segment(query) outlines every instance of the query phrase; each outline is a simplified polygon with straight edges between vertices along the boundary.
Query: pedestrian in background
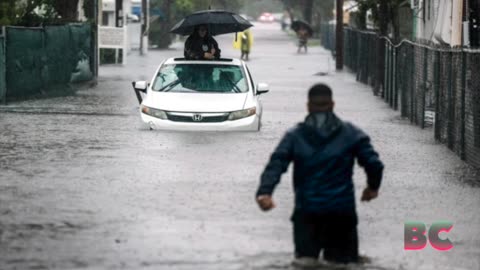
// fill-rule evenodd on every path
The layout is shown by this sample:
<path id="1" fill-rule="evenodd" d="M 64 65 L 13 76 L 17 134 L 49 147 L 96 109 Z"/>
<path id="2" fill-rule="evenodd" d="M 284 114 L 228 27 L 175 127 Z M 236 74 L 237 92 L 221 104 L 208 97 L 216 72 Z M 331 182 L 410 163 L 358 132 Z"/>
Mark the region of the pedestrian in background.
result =
<path id="1" fill-rule="evenodd" d="M 355 158 L 364 169 L 366 173 L 368 186 L 364 189 L 361 200 L 369 201 L 377 197 L 382 177 L 384 167 L 377 154 L 371 145 L 369 136 L 353 124 L 340 120 L 333 111 L 334 103 L 331 90 L 327 85 L 317 84 L 312 87 L 308 94 L 308 115 L 303 123 L 299 124 L 287 132 L 271 156 L 270 160 L 261 176 L 261 181 L 256 196 L 256 200 L 260 208 L 265 211 L 272 209 L 275 205 L 272 199 L 272 194 L 282 175 L 287 169 L 292 160 L 294 164 L 293 173 L 293 181 L 295 196 L 295 208 L 292 216 L 295 251 L 295 257 L 294 264 L 303 265 L 317 264 L 320 252 L 323 251 L 323 258 L 327 261 L 338 263 L 358 262 L 357 217 L 355 203 L 354 187 L 352 178 Z"/>
<path id="2" fill-rule="evenodd" d="M 281 27 L 282 31 L 286 31 L 288 26 L 289 26 L 289 15 L 287 11 L 284 11 L 283 15 L 282 13 L 281 22 Z"/>
<path id="3" fill-rule="evenodd" d="M 297 53 L 300 53 L 302 48 L 304 48 L 304 52 L 307 53 L 308 49 L 307 48 L 308 40 L 310 36 L 310 35 L 307 29 L 303 27 L 299 27 L 301 28 L 296 32 L 298 40 L 298 48 Z"/>
<path id="4" fill-rule="evenodd" d="M 235 41 L 234 39 L 234 48 L 242 50 L 241 51 L 241 59 L 244 60 L 248 61 L 249 59 L 249 55 L 251 48 L 253 44 L 253 36 L 250 30 L 249 29 L 237 34 L 236 39 Z"/>

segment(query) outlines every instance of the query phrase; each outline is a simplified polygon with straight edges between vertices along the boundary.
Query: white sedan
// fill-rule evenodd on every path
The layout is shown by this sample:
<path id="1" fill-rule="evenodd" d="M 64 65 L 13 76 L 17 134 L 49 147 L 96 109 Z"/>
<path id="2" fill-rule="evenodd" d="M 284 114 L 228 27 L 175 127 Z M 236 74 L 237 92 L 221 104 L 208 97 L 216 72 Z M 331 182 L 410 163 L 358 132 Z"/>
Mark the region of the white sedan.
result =
<path id="1" fill-rule="evenodd" d="M 141 118 L 151 129 L 174 130 L 210 130 L 214 131 L 223 130 L 258 131 L 261 127 L 262 105 L 259 99 L 260 95 L 269 92 L 268 85 L 264 83 L 254 84 L 249 71 L 244 62 L 238 59 L 200 60 L 186 60 L 182 58 L 171 58 L 164 61 L 160 66 L 150 82 L 141 81 L 133 82 L 133 86 L 139 99 Z M 145 93 L 143 99 L 139 92 Z"/>

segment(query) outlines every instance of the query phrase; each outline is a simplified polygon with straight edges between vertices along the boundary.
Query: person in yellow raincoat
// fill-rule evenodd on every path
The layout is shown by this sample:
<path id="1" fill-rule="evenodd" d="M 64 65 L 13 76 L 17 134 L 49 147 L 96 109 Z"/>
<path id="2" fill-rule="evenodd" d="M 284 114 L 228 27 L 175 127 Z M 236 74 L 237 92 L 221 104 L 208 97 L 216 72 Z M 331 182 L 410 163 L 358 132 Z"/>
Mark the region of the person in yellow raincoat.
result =
<path id="1" fill-rule="evenodd" d="M 247 60 L 248 62 L 250 50 L 253 44 L 253 36 L 250 30 L 248 29 L 244 31 L 237 34 L 236 40 L 234 40 L 234 48 L 242 50 L 241 51 L 241 59 L 243 60 Z"/>

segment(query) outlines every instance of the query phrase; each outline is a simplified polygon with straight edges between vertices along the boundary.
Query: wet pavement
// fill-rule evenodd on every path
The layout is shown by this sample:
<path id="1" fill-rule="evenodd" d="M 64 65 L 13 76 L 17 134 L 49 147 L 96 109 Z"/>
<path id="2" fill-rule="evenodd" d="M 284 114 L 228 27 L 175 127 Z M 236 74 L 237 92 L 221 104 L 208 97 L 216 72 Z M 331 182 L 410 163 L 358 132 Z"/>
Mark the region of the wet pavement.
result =
<path id="1" fill-rule="evenodd" d="M 352 121 L 369 133 L 386 166 L 385 177 L 379 198 L 369 203 L 358 203 L 360 246 L 361 253 L 371 258 L 372 262 L 364 265 L 350 265 L 347 269 L 480 269 L 480 176 L 445 147 L 434 140 L 431 129 L 422 130 L 411 125 L 372 93 L 369 87 L 355 82 L 355 76 L 347 72 L 336 73 L 329 53 L 319 47 L 310 48 L 309 54 L 297 54 L 294 42 L 275 25 L 257 25 L 253 30 L 255 40 L 248 65 L 256 82 L 268 82 L 272 91 L 262 97 L 264 106 L 263 127 L 260 132 L 231 133 L 150 131 L 141 123 L 136 99 L 131 88 L 131 81 L 150 79 L 162 59 L 183 54 L 180 43 L 167 50 L 153 50 L 143 57 L 133 50 L 128 60 L 128 67 L 102 66 L 98 83 L 80 89 L 72 96 L 12 103 L 0 109 L 0 269 L 294 269 L 291 265 L 293 247 L 290 219 L 292 205 L 291 171 L 285 175 L 274 196 L 278 207 L 269 213 L 260 212 L 254 201 L 254 194 L 261 173 L 272 150 L 286 130 L 304 118 L 307 89 L 315 82 L 325 82 L 333 86 L 338 115 Z M 438 220 L 451 220 L 455 225 L 448 235 L 455 247 L 447 252 L 436 251 L 429 244 L 423 251 L 403 251 L 403 223 L 408 220 L 418 220 L 429 224 Z M 232 36 L 219 36 L 218 40 L 224 57 L 238 57 L 240 52 L 232 50 Z M 365 185 L 365 175 L 357 167 L 355 178 L 357 198 Z M 321 269 L 345 269 L 324 265 Z M 322 71 L 327 76 L 315 76 Z"/>

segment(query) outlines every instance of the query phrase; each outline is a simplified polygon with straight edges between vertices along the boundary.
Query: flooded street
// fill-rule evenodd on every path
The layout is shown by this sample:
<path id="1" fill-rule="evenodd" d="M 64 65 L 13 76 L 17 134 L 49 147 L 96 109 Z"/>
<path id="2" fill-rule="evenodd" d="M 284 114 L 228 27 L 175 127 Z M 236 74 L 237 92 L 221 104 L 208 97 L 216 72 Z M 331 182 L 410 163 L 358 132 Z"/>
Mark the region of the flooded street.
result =
<path id="1" fill-rule="evenodd" d="M 371 258 L 372 263 L 345 267 L 322 266 L 318 269 L 452 269 L 471 270 L 480 269 L 480 176 L 446 147 L 436 142 L 431 129 L 422 130 L 403 119 L 380 98 L 373 96 L 370 88 L 355 81 L 355 76 L 346 71 L 337 73 L 331 53 L 318 46 L 309 48 L 308 54 L 297 54 L 294 39 L 281 31 L 278 24 L 256 24 L 252 31 L 255 38 L 248 66 L 256 83 L 267 82 L 271 91 L 261 97 L 264 106 L 263 125 L 261 132 L 173 132 L 151 131 L 141 122 L 137 102 L 130 83 L 135 80 L 150 80 L 162 59 L 183 55 L 183 44 L 177 43 L 169 50 L 153 50 L 143 57 L 133 50 L 128 59 L 128 66 L 101 66 L 98 83 L 81 87 L 74 96 L 11 103 L 0 108 L 0 269 L 295 269 L 290 265 L 293 258 L 292 227 L 289 220 L 293 207 L 293 195 L 290 169 L 273 195 L 278 207 L 269 213 L 260 212 L 254 200 L 260 175 L 274 148 L 286 130 L 305 118 L 308 87 L 317 82 L 324 82 L 333 87 L 337 113 L 340 117 L 356 124 L 367 132 L 385 164 L 385 175 L 378 200 L 362 204 L 358 198 L 366 184 L 364 172 L 357 167 L 355 176 L 360 253 Z M 452 232 L 443 235 L 453 242 L 454 248 L 446 252 L 435 250 L 429 245 L 422 251 L 404 251 L 404 221 L 422 221 L 429 226 L 437 220 L 448 220 L 454 223 Z M 223 57 L 240 57 L 240 52 L 232 49 L 233 34 L 217 37 Z"/>

